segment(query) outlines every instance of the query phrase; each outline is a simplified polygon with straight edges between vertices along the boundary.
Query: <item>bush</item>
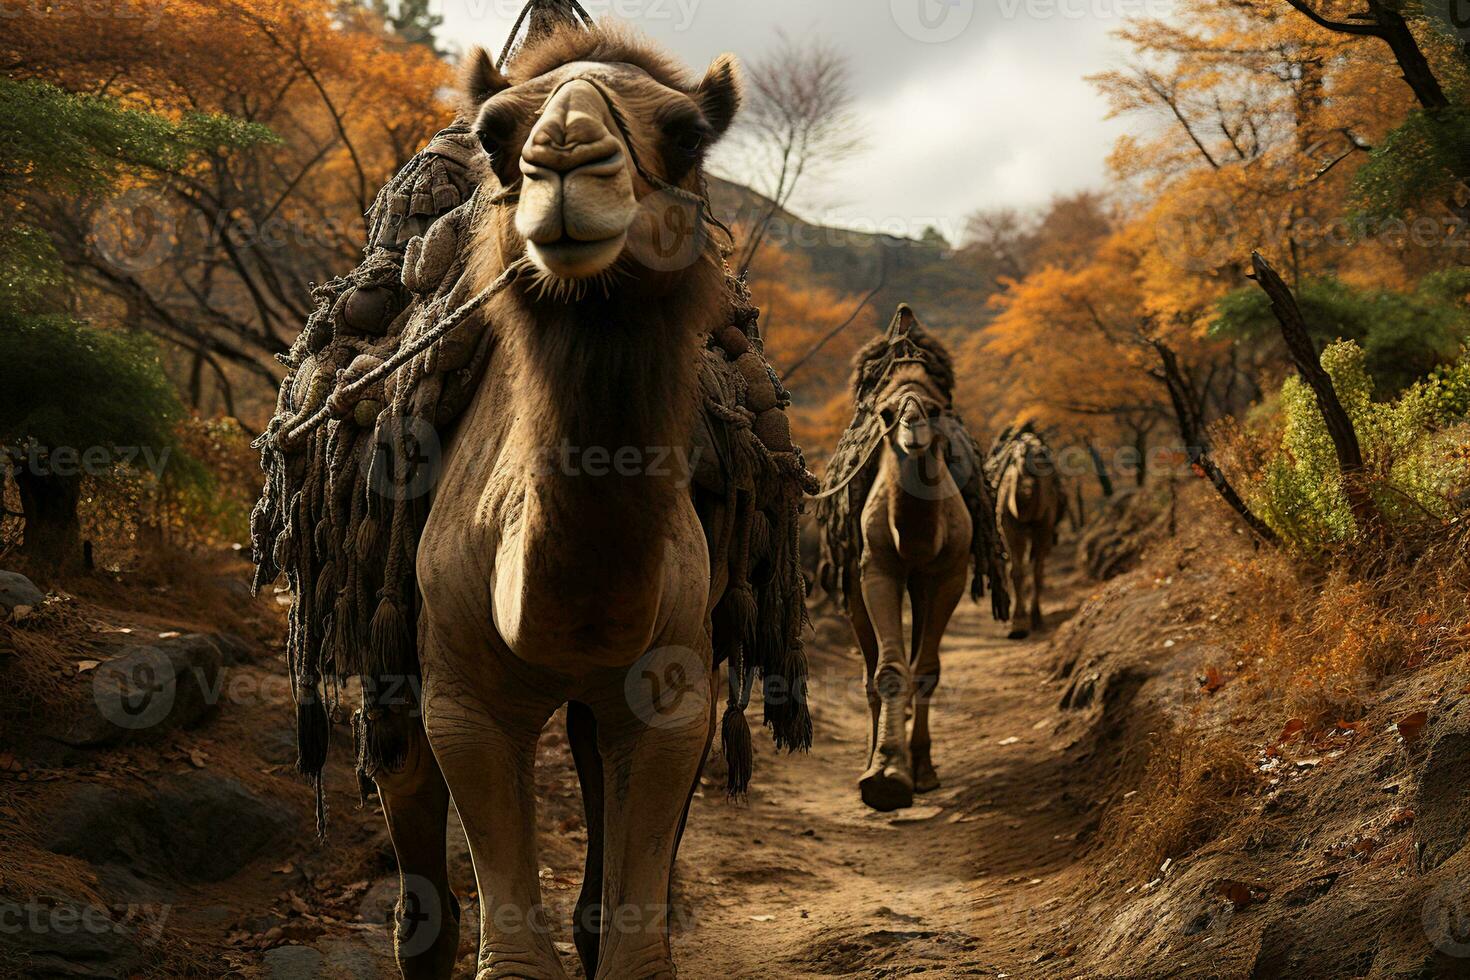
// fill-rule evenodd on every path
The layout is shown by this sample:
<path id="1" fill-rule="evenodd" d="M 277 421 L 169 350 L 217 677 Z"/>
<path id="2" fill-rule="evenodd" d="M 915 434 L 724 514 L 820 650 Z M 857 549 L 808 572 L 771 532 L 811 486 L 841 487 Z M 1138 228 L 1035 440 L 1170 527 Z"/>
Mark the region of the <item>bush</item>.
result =
<path id="1" fill-rule="evenodd" d="M 1465 424 L 1464 404 L 1470 388 L 1470 368 L 1463 360 L 1429 381 L 1414 384 L 1392 401 L 1376 401 L 1364 350 L 1349 340 L 1329 345 L 1321 359 L 1357 432 L 1376 509 L 1391 525 L 1447 520 L 1461 509 L 1460 495 L 1470 483 L 1470 462 L 1464 450 L 1470 430 Z M 1334 447 L 1311 389 L 1295 375 L 1284 382 L 1280 397 L 1280 435 L 1257 480 L 1246 492 L 1253 509 L 1295 549 L 1309 554 L 1323 552 L 1352 539 L 1358 532 L 1346 497 Z"/>
<path id="2" fill-rule="evenodd" d="M 1295 292 L 1308 329 L 1319 345 L 1342 339 L 1355 341 L 1364 349 L 1366 369 L 1375 382 L 1375 394 L 1381 398 L 1395 395 L 1452 360 L 1470 336 L 1470 308 L 1465 303 L 1470 290 L 1470 270 L 1458 269 L 1426 276 L 1413 293 L 1353 288 L 1331 277 L 1305 280 Z M 1230 293 L 1219 303 L 1212 331 L 1221 336 L 1279 343 L 1279 329 L 1265 293 L 1253 286 Z"/>

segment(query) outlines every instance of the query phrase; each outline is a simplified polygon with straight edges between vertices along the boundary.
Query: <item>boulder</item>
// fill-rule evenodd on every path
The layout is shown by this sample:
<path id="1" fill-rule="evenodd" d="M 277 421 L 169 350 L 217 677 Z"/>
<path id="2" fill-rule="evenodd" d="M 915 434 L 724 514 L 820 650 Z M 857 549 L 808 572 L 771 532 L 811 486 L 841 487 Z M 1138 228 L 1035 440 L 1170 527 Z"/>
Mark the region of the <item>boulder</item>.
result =
<path id="1" fill-rule="evenodd" d="M 84 783 L 73 786 L 38 829 L 45 849 L 99 866 L 125 866 L 143 877 L 170 878 L 188 882 L 216 882 L 230 878 L 279 839 L 295 824 L 297 813 L 277 802 L 259 797 L 234 778 L 205 772 L 168 776 L 153 785 Z"/>
<path id="2" fill-rule="evenodd" d="M 24 972 L 14 975 L 30 978 L 107 978 L 111 980 L 126 980 L 148 965 L 127 922 L 119 920 L 114 910 L 90 904 L 68 896 L 0 899 L 0 907 L 6 911 L 5 928 L 0 928 L 0 974 L 11 960 L 24 964 Z"/>
<path id="3" fill-rule="evenodd" d="M 58 721 L 42 733 L 67 745 L 93 747 L 155 741 L 172 731 L 197 724 L 217 710 L 221 692 L 224 655 L 217 639 L 204 634 L 190 634 L 152 645 L 121 648 L 122 653 L 91 671 L 91 703 L 88 710 Z"/>
<path id="4" fill-rule="evenodd" d="M 35 608 L 44 601 L 45 596 L 29 578 L 18 573 L 7 571 L 0 571 L 0 615 L 9 616 L 17 606 Z"/>
<path id="5" fill-rule="evenodd" d="M 1460 851 L 1470 836 L 1470 810 L 1465 805 L 1465 787 L 1470 779 L 1470 700 L 1459 700 L 1437 715 L 1431 714 L 1427 733 L 1430 739 L 1423 768 L 1418 777 L 1414 803 L 1415 833 L 1421 843 L 1420 864 L 1423 871 L 1433 870 Z"/>

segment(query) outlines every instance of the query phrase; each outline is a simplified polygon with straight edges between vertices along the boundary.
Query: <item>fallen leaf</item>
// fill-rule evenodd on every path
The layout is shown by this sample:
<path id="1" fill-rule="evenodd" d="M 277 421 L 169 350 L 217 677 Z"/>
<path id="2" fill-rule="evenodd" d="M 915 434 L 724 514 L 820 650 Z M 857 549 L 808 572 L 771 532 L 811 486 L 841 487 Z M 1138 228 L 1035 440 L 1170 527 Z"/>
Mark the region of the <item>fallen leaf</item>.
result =
<path id="1" fill-rule="evenodd" d="M 206 767 L 208 758 L 207 754 L 199 750 L 195 749 L 190 751 L 188 755 L 189 761 L 195 768 L 202 769 Z"/>
<path id="2" fill-rule="evenodd" d="M 1012 736 L 998 742 L 998 745 L 1003 746 L 1007 746 L 1017 744 L 1020 740 L 1018 737 Z"/>
<path id="3" fill-rule="evenodd" d="M 1210 694 L 1214 694 L 1224 685 L 1225 681 L 1219 670 L 1212 666 L 1206 669 L 1205 675 L 1199 679 L 1201 689 Z"/>
<path id="4" fill-rule="evenodd" d="M 1427 711 L 1417 711 L 1400 720 L 1397 724 L 1397 730 L 1400 737 L 1406 744 L 1412 744 L 1420 738 L 1427 721 L 1428 715 Z"/>
<path id="5" fill-rule="evenodd" d="M 1350 734 L 1357 735 L 1361 733 L 1364 724 L 1362 721 L 1354 722 L 1348 722 L 1340 719 L 1335 726 L 1335 730 L 1340 734 Z"/>
<path id="6" fill-rule="evenodd" d="M 1305 730 L 1305 723 L 1303 719 L 1297 718 L 1293 718 L 1286 723 L 1277 739 L 1278 744 L 1284 743 L 1288 741 Z"/>
<path id="7" fill-rule="evenodd" d="M 1231 879 L 1226 879 L 1219 882 L 1215 887 L 1216 894 L 1230 901 L 1235 911 L 1242 911 L 1254 904 L 1262 903 L 1270 898 L 1270 892 L 1264 888 L 1254 887 L 1245 882 Z"/>
<path id="8" fill-rule="evenodd" d="M 77 673 L 85 673 L 93 670 L 100 665 L 101 661 L 95 660 L 85 660 L 77 663 L 76 666 Z"/>
<path id="9" fill-rule="evenodd" d="M 1395 813 L 1388 822 L 1388 826 L 1394 828 L 1411 826 L 1415 819 L 1415 814 L 1413 810 L 1406 808 Z"/>

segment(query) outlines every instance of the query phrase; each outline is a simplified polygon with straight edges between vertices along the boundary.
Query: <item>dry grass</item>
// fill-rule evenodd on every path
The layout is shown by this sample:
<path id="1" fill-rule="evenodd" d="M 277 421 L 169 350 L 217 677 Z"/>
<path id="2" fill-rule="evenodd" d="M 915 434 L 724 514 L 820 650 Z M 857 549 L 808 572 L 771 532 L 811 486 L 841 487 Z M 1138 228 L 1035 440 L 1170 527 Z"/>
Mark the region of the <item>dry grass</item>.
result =
<path id="1" fill-rule="evenodd" d="M 1108 814 L 1103 834 L 1116 843 L 1126 862 L 1143 871 L 1157 868 L 1163 860 L 1187 855 L 1221 836 L 1240 813 L 1239 799 L 1252 795 L 1261 786 L 1262 777 L 1238 741 L 1224 736 L 1207 737 L 1183 727 L 1170 726 L 1155 734 L 1138 792 Z"/>
<path id="2" fill-rule="evenodd" d="M 1388 545 L 1380 542 L 1325 568 L 1299 563 L 1279 554 L 1265 552 L 1249 560 L 1230 563 L 1224 571 L 1218 609 L 1220 638 L 1240 654 L 1241 676 L 1315 730 L 1358 719 L 1383 678 L 1421 666 L 1463 658 L 1470 652 L 1470 570 L 1465 549 L 1470 543 L 1470 520 L 1450 525 L 1420 528 Z"/>

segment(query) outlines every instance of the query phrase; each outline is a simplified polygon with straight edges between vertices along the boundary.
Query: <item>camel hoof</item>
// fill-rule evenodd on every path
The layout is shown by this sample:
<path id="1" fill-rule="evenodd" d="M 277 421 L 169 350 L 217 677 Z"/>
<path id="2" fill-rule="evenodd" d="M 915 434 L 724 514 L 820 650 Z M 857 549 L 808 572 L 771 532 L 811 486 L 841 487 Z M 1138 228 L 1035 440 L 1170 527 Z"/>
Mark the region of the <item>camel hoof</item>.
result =
<path id="1" fill-rule="evenodd" d="M 1030 630 L 1022 627 L 1015 627 L 1008 633 L 1007 638 L 1011 640 L 1021 640 L 1027 638 L 1030 634 Z"/>
<path id="2" fill-rule="evenodd" d="M 890 767 L 886 769 L 876 769 L 863 776 L 858 783 L 864 804 L 878 812 L 888 812 L 913 806 L 914 783 L 907 773 Z"/>
<path id="3" fill-rule="evenodd" d="M 914 793 L 921 794 L 932 792 L 940 788 L 941 783 L 934 768 L 930 766 L 925 766 L 918 769 L 914 775 Z"/>

